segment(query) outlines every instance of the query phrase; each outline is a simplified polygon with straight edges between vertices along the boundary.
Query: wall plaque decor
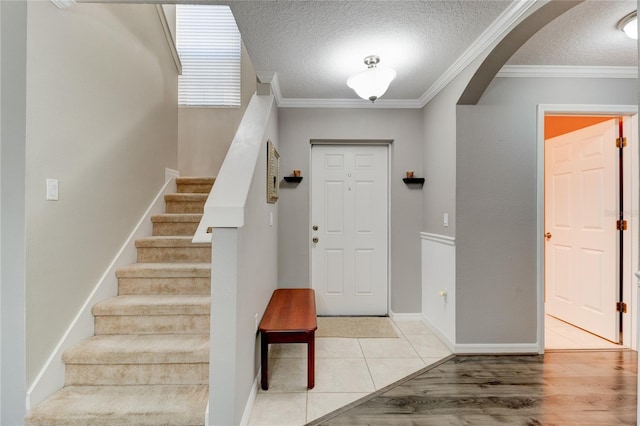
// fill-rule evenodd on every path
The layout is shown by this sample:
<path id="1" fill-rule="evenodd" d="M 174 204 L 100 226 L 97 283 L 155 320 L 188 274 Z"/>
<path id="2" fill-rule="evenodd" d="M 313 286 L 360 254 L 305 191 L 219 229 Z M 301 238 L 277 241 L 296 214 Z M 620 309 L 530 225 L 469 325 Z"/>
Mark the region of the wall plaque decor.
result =
<path id="1" fill-rule="evenodd" d="M 267 203 L 276 203 L 279 197 L 280 166 L 280 157 L 278 152 L 273 143 L 269 139 L 267 142 Z"/>

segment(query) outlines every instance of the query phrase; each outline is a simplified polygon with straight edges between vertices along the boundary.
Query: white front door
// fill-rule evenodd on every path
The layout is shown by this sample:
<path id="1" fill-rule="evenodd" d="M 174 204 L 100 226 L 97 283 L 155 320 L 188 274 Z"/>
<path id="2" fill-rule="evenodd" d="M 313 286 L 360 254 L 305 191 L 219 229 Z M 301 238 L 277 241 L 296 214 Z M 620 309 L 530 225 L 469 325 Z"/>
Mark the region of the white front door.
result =
<path id="1" fill-rule="evenodd" d="M 617 120 L 613 119 L 599 124 L 545 141 L 545 307 L 546 313 L 615 342 L 619 341 L 619 316 L 616 309 L 619 293 L 619 281 L 617 263 L 617 229 L 618 195 L 617 176 L 618 151 L 615 145 Z"/>
<path id="2" fill-rule="evenodd" d="M 323 315 L 387 315 L 388 308 L 388 147 L 384 145 L 314 145 L 312 149 L 311 192 L 311 250 L 312 254 L 311 265 L 312 286 L 315 290 L 318 314 Z"/>

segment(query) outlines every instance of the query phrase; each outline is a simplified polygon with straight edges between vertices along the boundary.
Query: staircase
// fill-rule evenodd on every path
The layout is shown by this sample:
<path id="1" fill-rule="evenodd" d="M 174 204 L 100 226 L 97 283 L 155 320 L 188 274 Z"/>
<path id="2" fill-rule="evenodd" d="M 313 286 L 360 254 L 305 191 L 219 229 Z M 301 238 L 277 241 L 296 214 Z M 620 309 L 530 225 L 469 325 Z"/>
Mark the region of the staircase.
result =
<path id="1" fill-rule="evenodd" d="M 178 193 L 165 195 L 166 213 L 152 217 L 153 236 L 136 241 L 138 263 L 117 270 L 118 296 L 96 304 L 92 309 L 95 320 L 95 335 L 63 353 L 65 367 L 65 384 L 62 389 L 32 409 L 25 419 L 25 425 L 203 425 L 208 401 L 211 245 L 192 244 L 191 239 L 201 218 L 204 204 L 214 182 L 214 178 L 177 178 Z"/>

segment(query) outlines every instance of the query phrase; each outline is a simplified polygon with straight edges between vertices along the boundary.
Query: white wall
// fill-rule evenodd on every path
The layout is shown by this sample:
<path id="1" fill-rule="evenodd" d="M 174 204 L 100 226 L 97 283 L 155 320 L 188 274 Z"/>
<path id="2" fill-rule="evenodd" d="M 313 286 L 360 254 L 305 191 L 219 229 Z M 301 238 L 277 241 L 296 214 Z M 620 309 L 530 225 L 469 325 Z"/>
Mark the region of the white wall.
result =
<path id="1" fill-rule="evenodd" d="M 256 92 L 256 75 L 247 52 L 243 43 L 242 48 L 241 77 L 241 106 L 237 108 L 228 107 L 222 108 L 209 107 L 205 108 L 179 107 L 179 140 L 178 163 L 179 170 L 183 176 L 216 176 L 221 166 L 251 97 Z"/>
<path id="2" fill-rule="evenodd" d="M 490 85 L 477 106 L 462 106 L 457 108 L 457 224 L 456 241 L 457 321 L 456 336 L 459 344 L 535 344 L 537 335 L 536 276 L 536 246 L 539 236 L 536 232 L 537 209 L 536 198 L 536 104 L 636 104 L 638 89 L 636 79 L 605 79 L 497 78 Z"/>
<path id="3" fill-rule="evenodd" d="M 390 308 L 395 313 L 417 313 L 421 312 L 420 299 L 420 225 L 422 216 L 423 190 L 408 187 L 402 180 L 407 170 L 413 170 L 417 177 L 423 176 L 422 113 L 418 110 L 360 109 L 279 109 L 281 167 L 283 176 L 290 175 L 293 169 L 300 169 L 304 180 L 297 186 L 281 183 L 280 192 L 279 274 L 281 287 L 310 287 L 310 232 L 309 179 L 311 139 L 358 140 L 392 139 L 390 157 L 391 161 L 390 182 Z"/>
<path id="4" fill-rule="evenodd" d="M 50 2 L 28 2 L 26 189 L 27 247 L 27 286 L 26 305 L 27 327 L 27 381 L 31 382 L 134 226 L 163 184 L 165 167 L 177 168 L 177 73 L 155 7 L 151 5 L 78 4 L 68 9 L 58 9 Z M 45 201 L 45 178 L 59 178 L 60 201 Z"/>
<path id="5" fill-rule="evenodd" d="M 0 345 L 1 405 L 2 409 L 0 424 L 7 425 L 21 424 L 25 413 L 26 380 L 25 353 L 25 169 L 26 74 L 27 8 L 26 2 L 0 2 L 1 18 L 0 23 L 1 93 L 0 104 L 2 111 L 0 126 L 0 190 L 2 210 L 0 226 L 2 230 L 0 244 L 1 262 L 2 266 L 0 280 L 1 305 L 0 334 L 2 340 Z"/>

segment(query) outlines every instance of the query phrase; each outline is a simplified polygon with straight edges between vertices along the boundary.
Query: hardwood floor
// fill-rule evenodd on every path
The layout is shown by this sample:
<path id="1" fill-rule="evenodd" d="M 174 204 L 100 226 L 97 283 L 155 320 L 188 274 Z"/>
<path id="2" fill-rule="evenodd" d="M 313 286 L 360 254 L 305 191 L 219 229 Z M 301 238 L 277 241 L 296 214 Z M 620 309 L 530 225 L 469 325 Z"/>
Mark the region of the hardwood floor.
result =
<path id="1" fill-rule="evenodd" d="M 316 420 L 308 425 L 383 425 L 387 426 L 422 425 L 636 425 L 637 351 L 575 351 L 548 353 L 544 355 L 454 356 L 352 404 Z"/>

